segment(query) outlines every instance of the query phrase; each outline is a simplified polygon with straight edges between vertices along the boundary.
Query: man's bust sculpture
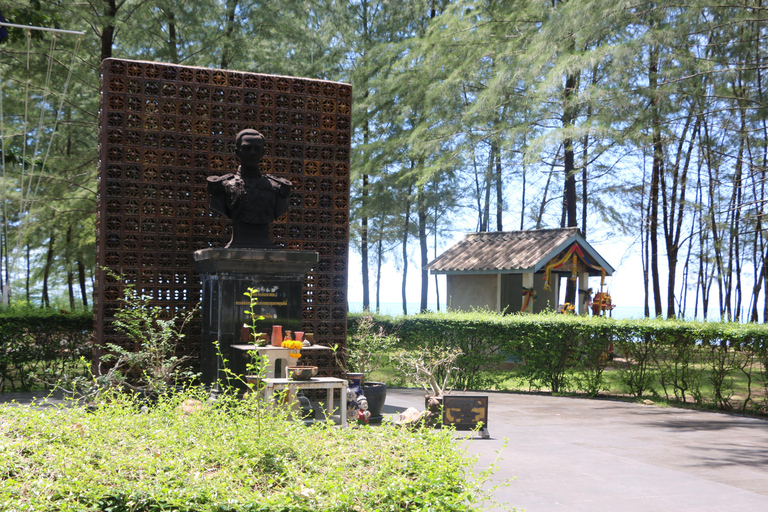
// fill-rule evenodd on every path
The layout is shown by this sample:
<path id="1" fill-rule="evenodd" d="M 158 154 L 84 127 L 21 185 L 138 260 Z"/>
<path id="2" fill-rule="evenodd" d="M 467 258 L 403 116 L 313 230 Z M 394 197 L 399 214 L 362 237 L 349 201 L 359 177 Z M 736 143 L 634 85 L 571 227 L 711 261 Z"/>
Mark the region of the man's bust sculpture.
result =
<path id="1" fill-rule="evenodd" d="M 257 130 L 247 129 L 238 133 L 236 137 L 236 154 L 240 160 L 240 166 L 235 174 L 207 177 L 207 186 L 210 198 L 211 209 L 232 219 L 233 237 L 226 247 L 235 248 L 274 248 L 268 237 L 269 223 L 288 211 L 287 199 L 290 194 L 291 184 L 289 180 L 266 174 L 261 174 L 259 167 L 264 151 L 264 137 Z"/>

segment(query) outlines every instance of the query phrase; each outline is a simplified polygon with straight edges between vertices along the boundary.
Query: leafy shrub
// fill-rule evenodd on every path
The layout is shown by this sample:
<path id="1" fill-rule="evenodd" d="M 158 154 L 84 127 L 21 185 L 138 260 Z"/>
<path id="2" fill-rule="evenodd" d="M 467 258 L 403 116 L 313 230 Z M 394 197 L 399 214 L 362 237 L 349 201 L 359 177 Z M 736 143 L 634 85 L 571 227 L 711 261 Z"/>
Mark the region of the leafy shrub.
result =
<path id="1" fill-rule="evenodd" d="M 411 380 L 422 386 L 428 396 L 439 398 L 446 394 L 452 371 L 457 369 L 455 363 L 462 353 L 460 349 L 433 346 L 428 348 L 424 347 L 409 351 L 401 349 L 394 353 L 393 359 L 399 371 Z"/>
<path id="2" fill-rule="evenodd" d="M 263 416 L 258 413 L 266 404 L 251 398 L 241 400 L 225 395 L 211 403 L 204 392 L 162 398 L 156 406 L 144 410 L 128 396 L 118 394 L 91 412 L 79 407 L 40 410 L 32 407 L 0 406 L 0 510 L 119 511 L 234 511 L 475 510 L 473 504 L 484 498 L 483 479 L 471 477 L 472 459 L 467 458 L 453 440 L 451 430 L 407 430 L 390 426 L 339 429 L 323 423 L 310 428 L 291 420 L 280 407 Z M 255 416 L 261 416 L 262 428 L 257 430 Z"/>
<path id="3" fill-rule="evenodd" d="M 92 352 L 92 337 L 94 321 L 92 312 L 61 313 L 56 311 L 30 308 L 0 308 L 0 390 L 29 390 L 41 378 L 46 375 L 60 375 L 64 373 L 80 372 L 84 370 L 80 362 L 81 356 L 90 359 Z"/>
<path id="4" fill-rule="evenodd" d="M 462 351 L 455 362 L 454 382 L 448 383 L 448 387 L 468 389 L 480 389 L 492 386 L 503 379 L 486 371 L 498 368 L 508 357 L 504 350 L 508 345 L 508 332 L 503 323 L 506 317 L 485 311 L 478 311 L 471 313 L 450 314 L 440 313 L 426 313 L 399 319 L 397 324 L 392 324 L 390 329 L 396 329 L 401 340 L 400 348 L 411 350 L 452 349 Z M 446 376 L 442 371 L 434 376 L 441 382 Z M 376 319 L 384 325 L 388 319 Z"/>
<path id="5" fill-rule="evenodd" d="M 184 326 L 198 311 L 198 306 L 184 315 L 176 315 L 168 319 L 162 318 L 165 312 L 162 307 L 150 304 L 149 297 L 139 294 L 134 285 L 126 283 L 121 307 L 115 313 L 114 326 L 125 335 L 133 344 L 133 350 L 111 343 L 107 344 L 108 353 L 101 357 L 99 364 L 99 373 L 109 386 L 116 386 L 136 391 L 159 393 L 165 392 L 198 376 L 186 367 L 192 358 L 190 355 L 176 356 L 177 345 L 184 337 Z M 109 364 L 109 370 L 102 374 L 102 362 Z"/>
<path id="6" fill-rule="evenodd" d="M 373 320 L 373 316 L 369 313 L 364 313 L 356 318 L 353 327 L 348 334 L 346 353 L 347 357 L 345 371 L 352 372 L 358 372 L 368 375 L 376 371 L 389 362 L 389 351 L 393 349 L 397 342 L 396 336 L 390 332 L 387 332 L 384 326 L 379 324 Z M 339 357 L 337 357 L 337 363 L 343 363 Z M 333 347 L 335 355 L 337 347 Z M 343 368 L 345 365 L 340 364 Z"/>

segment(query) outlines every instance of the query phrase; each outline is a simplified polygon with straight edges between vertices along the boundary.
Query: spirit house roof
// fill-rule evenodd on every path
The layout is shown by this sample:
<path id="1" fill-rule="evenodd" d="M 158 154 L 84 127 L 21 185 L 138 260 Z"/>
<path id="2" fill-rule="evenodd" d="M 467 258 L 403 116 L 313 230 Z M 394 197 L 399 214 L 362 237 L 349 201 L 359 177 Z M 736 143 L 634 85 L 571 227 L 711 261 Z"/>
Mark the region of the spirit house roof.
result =
<path id="1" fill-rule="evenodd" d="M 576 244 L 585 259 L 591 261 L 590 275 L 601 275 L 594 268 L 599 267 L 605 270 L 606 275 L 611 275 L 614 269 L 590 246 L 578 228 L 561 228 L 519 231 L 471 233 L 427 265 L 432 274 L 477 274 L 488 273 L 493 274 L 504 273 L 513 274 L 543 271 L 553 259 Z"/>

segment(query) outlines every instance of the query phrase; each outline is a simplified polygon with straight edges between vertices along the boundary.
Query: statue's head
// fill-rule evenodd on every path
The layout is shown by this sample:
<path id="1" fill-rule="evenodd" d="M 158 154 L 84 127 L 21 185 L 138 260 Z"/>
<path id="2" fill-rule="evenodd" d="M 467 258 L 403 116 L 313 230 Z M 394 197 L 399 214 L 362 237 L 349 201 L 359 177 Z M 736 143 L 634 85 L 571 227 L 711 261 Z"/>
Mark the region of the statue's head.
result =
<path id="1" fill-rule="evenodd" d="M 263 156 L 265 139 L 261 133 L 253 129 L 245 129 L 238 133 L 235 140 L 236 146 L 235 154 L 239 157 L 243 166 L 248 167 L 256 167 Z"/>

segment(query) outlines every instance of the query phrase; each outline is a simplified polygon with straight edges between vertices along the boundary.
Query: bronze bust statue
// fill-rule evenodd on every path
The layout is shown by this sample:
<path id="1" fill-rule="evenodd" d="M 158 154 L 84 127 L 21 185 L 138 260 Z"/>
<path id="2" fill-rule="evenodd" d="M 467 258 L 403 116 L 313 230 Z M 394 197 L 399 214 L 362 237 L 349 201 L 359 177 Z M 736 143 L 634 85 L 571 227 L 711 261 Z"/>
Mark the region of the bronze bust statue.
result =
<path id="1" fill-rule="evenodd" d="M 235 248 L 274 248 L 274 244 L 268 239 L 269 224 L 288 210 L 287 200 L 290 195 L 291 184 L 289 180 L 268 174 L 261 174 L 259 167 L 264 151 L 264 136 L 254 129 L 245 129 L 236 135 L 236 154 L 241 161 L 237 173 L 207 177 L 207 186 L 210 199 L 211 209 L 232 219 L 233 235 L 226 247 Z"/>

